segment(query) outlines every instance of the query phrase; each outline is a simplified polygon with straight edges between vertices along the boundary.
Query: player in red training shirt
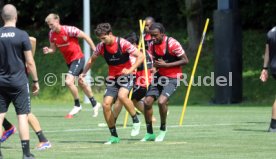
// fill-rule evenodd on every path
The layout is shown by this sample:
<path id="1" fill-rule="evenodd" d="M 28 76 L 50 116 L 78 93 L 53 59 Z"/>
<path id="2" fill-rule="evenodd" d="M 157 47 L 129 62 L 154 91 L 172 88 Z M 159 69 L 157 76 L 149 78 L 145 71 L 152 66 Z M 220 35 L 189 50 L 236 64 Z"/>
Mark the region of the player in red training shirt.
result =
<path id="1" fill-rule="evenodd" d="M 95 51 L 95 46 L 91 38 L 84 33 L 84 32 L 73 26 L 60 25 L 60 17 L 56 14 L 51 13 L 46 17 L 45 21 L 48 25 L 50 29 L 49 35 L 50 47 L 44 47 L 43 50 L 44 54 L 54 53 L 57 47 L 63 56 L 69 69 L 69 70 L 66 76 L 65 82 L 67 87 L 68 87 L 74 98 L 74 106 L 72 110 L 64 118 L 71 118 L 83 108 L 80 104 L 78 90 L 74 82 L 76 77 L 77 77 L 82 73 L 85 62 L 84 56 L 78 42 L 78 38 L 84 39 L 90 46 L 93 51 Z M 92 91 L 89 85 L 88 85 L 83 81 L 79 81 L 79 83 L 84 92 L 89 99 L 93 107 L 93 113 L 94 111 L 93 117 L 97 117 L 99 108 L 102 106 L 94 99 Z"/>
<path id="2" fill-rule="evenodd" d="M 146 59 L 148 76 L 146 76 L 145 72 L 144 63 L 137 67 L 136 71 L 134 72 L 135 76 L 134 84 L 133 88 L 133 92 L 131 96 L 131 99 L 134 105 L 140 112 L 144 114 L 144 110 L 143 99 L 145 96 L 147 92 L 147 87 L 150 83 L 152 79 L 152 70 L 153 66 L 151 54 L 150 56 L 146 51 Z M 139 37 L 133 32 L 134 33 L 129 34 L 126 36 L 124 38 L 137 48 L 138 46 L 139 41 Z M 118 100 L 117 100 L 114 105 L 113 113 L 115 117 L 115 122 L 118 117 L 120 113 L 123 106 L 123 104 Z M 156 119 L 153 115 L 152 118 L 153 123 L 156 122 Z M 149 83 L 147 85 L 146 81 L 146 78 L 149 78 L 147 79 Z M 131 136 L 135 136 L 139 134 L 131 134 Z"/>
<path id="3" fill-rule="evenodd" d="M 96 50 L 87 63 L 84 69 L 83 74 L 79 77 L 83 78 L 92 65 L 99 56 L 103 56 L 109 68 L 109 75 L 106 79 L 106 89 L 103 101 L 103 108 L 104 116 L 110 131 L 112 137 L 104 144 L 109 144 L 118 143 L 120 140 L 117 133 L 115 123 L 115 119 L 111 108 L 114 101 L 118 98 L 124 105 L 132 117 L 133 121 L 133 131 L 139 131 L 140 123 L 138 118 L 132 101 L 128 99 L 128 95 L 133 85 L 133 81 L 132 72 L 142 63 L 144 58 L 143 54 L 139 53 L 136 47 L 126 40 L 122 38 L 113 35 L 111 25 L 108 23 L 102 23 L 96 26 L 95 32 L 96 36 L 102 41 L 97 45 Z M 136 61 L 133 65 L 131 64 L 130 55 L 136 57 Z"/>
<path id="4" fill-rule="evenodd" d="M 149 87 L 148 91 L 144 100 L 145 118 L 146 122 L 147 132 L 145 136 L 141 141 L 154 141 L 158 142 L 163 141 L 167 131 L 166 128 L 166 122 L 168 106 L 167 104 L 170 97 L 175 91 L 177 87 L 178 79 L 182 72 L 181 66 L 188 63 L 188 59 L 180 43 L 173 38 L 165 35 L 165 29 L 161 23 L 154 23 L 150 26 L 149 30 L 151 37 L 152 42 L 150 43 L 148 52 L 153 56 L 154 66 L 157 70 L 153 78 L 154 78 L 153 82 Z M 153 111 L 152 107 L 155 100 L 159 101 L 158 102 L 160 117 L 160 132 L 157 138 L 153 132 L 152 123 L 152 117 Z"/>

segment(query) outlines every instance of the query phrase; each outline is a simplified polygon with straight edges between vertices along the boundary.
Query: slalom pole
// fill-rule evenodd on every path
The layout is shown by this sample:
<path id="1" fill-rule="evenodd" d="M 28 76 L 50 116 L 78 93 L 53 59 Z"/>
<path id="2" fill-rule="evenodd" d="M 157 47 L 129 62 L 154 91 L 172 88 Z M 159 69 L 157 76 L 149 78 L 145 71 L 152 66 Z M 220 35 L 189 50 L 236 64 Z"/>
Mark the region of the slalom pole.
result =
<path id="1" fill-rule="evenodd" d="M 145 45 L 143 33 L 144 29 L 143 27 L 140 27 L 140 31 L 141 33 L 140 37 L 142 37 L 141 39 L 142 45 L 142 49 L 144 57 L 144 63 L 143 61 L 144 68 L 146 79 L 146 88 L 148 89 L 149 84 L 148 77 L 148 75 L 147 63 L 146 54 Z M 143 25 L 141 26 L 145 26 L 145 21 L 139 20 L 140 26 Z"/>
<path id="2" fill-rule="evenodd" d="M 142 39 L 144 42 L 143 33 L 145 25 L 145 20 L 142 25 L 142 23 L 140 23 L 141 20 L 139 20 L 140 29 L 141 34 L 140 32 L 140 38 L 138 46 L 138 51 L 140 51 L 141 47 L 145 46 L 142 44 Z M 123 128 L 126 128 L 127 123 L 129 114 L 127 110 L 125 116 L 124 121 Z M 130 99 L 132 98 L 133 88 L 132 88 L 129 94 L 129 99 Z"/>
<path id="3" fill-rule="evenodd" d="M 129 114 L 128 111 L 126 111 L 124 121 L 123 128 L 126 128 L 127 123 Z M 129 99 L 131 99 L 132 98 L 133 88 L 132 88 L 129 94 Z"/>
<path id="4" fill-rule="evenodd" d="M 194 79 L 195 72 L 197 67 L 199 58 L 201 53 L 202 47 L 205 37 L 209 22 L 209 18 L 206 19 L 206 20 L 204 29 L 202 34 L 201 41 L 199 45 L 195 61 L 192 72 L 188 87 L 184 102 L 184 103 L 181 116 L 179 124 L 180 127 L 182 125 L 186 109 L 189 96 L 191 88 L 192 83 Z"/>

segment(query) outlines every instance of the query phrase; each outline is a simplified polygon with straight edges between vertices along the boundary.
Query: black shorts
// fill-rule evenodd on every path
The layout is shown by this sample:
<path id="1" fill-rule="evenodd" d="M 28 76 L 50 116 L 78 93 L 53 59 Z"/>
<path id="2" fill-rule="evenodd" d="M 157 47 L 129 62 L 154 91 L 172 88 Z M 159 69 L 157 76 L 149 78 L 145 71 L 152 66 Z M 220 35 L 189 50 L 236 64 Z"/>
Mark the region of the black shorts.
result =
<path id="1" fill-rule="evenodd" d="M 31 109 L 31 103 L 29 91 L 29 84 L 24 84 L 24 85 L 16 87 L 0 87 L 0 113 L 4 113 L 7 112 L 10 104 L 12 102 L 15 108 L 17 115 L 30 113 Z"/>
<path id="2" fill-rule="evenodd" d="M 169 98 L 176 90 L 178 86 L 177 87 L 177 83 L 178 83 L 176 78 L 170 78 L 163 76 L 158 76 L 158 74 L 156 78 L 154 78 L 154 82 L 150 85 L 147 94 L 146 92 L 146 96 L 152 96 L 156 100 L 161 94 L 165 96 L 169 99 Z"/>
<path id="3" fill-rule="evenodd" d="M 83 58 L 79 59 L 78 59 L 71 62 L 71 63 L 67 65 L 69 69 L 68 72 L 70 74 L 74 76 L 79 76 L 83 71 L 84 66 L 85 62 L 85 59 Z"/>
<path id="4" fill-rule="evenodd" d="M 145 98 L 146 92 L 147 94 L 147 89 L 144 87 L 136 85 L 133 86 L 133 90 L 132 99 L 131 97 L 132 101 L 134 98 L 136 101 L 140 101 L 144 96 Z"/>
<path id="5" fill-rule="evenodd" d="M 107 79 L 106 82 L 106 88 L 105 92 L 104 97 L 106 96 L 110 96 L 114 98 L 115 99 L 117 99 L 118 93 L 120 88 L 123 87 L 130 91 L 132 89 L 133 85 L 133 75 L 127 75 L 125 76 L 121 76 L 117 77 L 114 79 Z"/>

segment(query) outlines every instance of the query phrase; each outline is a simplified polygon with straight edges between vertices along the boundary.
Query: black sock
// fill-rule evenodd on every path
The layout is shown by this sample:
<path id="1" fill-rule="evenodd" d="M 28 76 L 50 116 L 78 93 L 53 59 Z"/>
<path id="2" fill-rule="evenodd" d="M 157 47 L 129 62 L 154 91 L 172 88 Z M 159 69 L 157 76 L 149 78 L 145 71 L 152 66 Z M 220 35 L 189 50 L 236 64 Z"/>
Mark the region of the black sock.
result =
<path id="1" fill-rule="evenodd" d="M 21 140 L 22 149 L 23 151 L 23 155 L 28 156 L 30 156 L 30 151 L 29 144 L 29 140 Z"/>
<path id="2" fill-rule="evenodd" d="M 133 115 L 135 116 L 132 116 L 133 123 L 139 123 L 139 120 L 137 114 Z"/>
<path id="3" fill-rule="evenodd" d="M 39 142 L 48 142 L 47 138 L 45 137 L 42 131 L 43 130 L 36 132 L 36 134 L 39 140 Z"/>
<path id="4" fill-rule="evenodd" d="M 75 106 L 80 107 L 80 103 L 79 99 L 75 99 L 74 102 L 75 102 Z"/>
<path id="5" fill-rule="evenodd" d="M 89 98 L 89 99 L 93 107 L 95 107 L 97 103 L 95 99 L 93 98 L 95 97 L 93 97 Z"/>
<path id="6" fill-rule="evenodd" d="M 275 129 L 276 127 L 276 119 L 271 119 L 270 127 L 273 129 Z"/>
<path id="7" fill-rule="evenodd" d="M 115 126 L 110 128 L 109 129 L 112 137 L 113 136 L 118 137 L 117 130 L 116 132 L 116 127 Z"/>
<path id="8" fill-rule="evenodd" d="M 160 130 L 165 131 L 166 131 L 166 124 L 162 123 L 161 122 L 160 129 Z"/>
<path id="9" fill-rule="evenodd" d="M 146 133 L 153 134 L 152 122 L 148 123 L 146 123 L 147 131 L 148 132 Z"/>
<path id="10" fill-rule="evenodd" d="M 12 125 L 5 117 L 3 121 L 3 126 L 5 130 L 9 130 L 12 126 Z"/>

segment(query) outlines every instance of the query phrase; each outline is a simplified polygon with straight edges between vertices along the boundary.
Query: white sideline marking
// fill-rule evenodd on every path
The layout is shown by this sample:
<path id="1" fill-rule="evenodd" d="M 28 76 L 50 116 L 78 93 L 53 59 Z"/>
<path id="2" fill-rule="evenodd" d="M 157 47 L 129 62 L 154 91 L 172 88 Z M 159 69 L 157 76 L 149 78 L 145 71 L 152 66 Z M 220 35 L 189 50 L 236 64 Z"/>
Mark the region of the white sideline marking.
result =
<path id="1" fill-rule="evenodd" d="M 253 123 L 222 123 L 220 124 L 195 124 L 179 126 L 180 125 L 169 125 L 166 127 L 171 128 L 175 128 L 192 127 L 203 127 L 220 126 L 238 126 L 247 125 L 245 126 L 252 125 L 257 125 Z M 43 131 L 49 133 L 66 132 L 77 132 L 94 131 L 107 131 L 107 127 L 103 127 L 105 128 L 98 128 L 82 129 L 73 129 L 57 130 L 49 130 Z M 120 126 L 120 127 L 115 128 L 118 130 L 122 129 L 126 129 Z M 154 126 L 152 127 L 159 128 L 159 124 L 158 126 Z M 145 125 L 141 125 L 141 127 L 145 127 Z M 130 128 L 132 127 L 127 127 Z"/>

